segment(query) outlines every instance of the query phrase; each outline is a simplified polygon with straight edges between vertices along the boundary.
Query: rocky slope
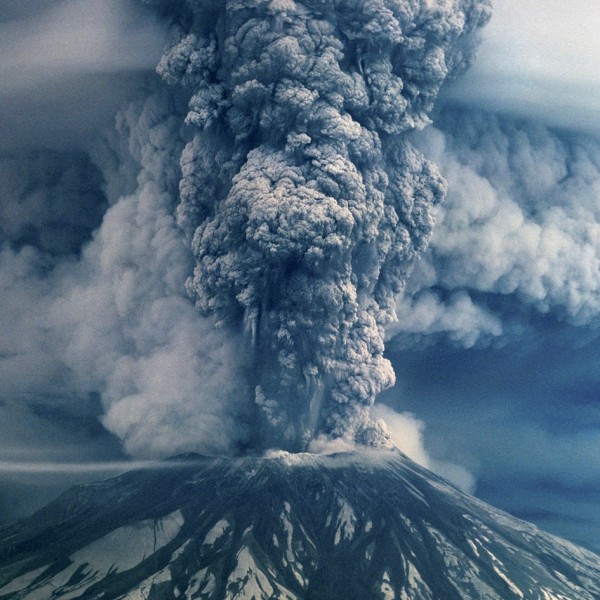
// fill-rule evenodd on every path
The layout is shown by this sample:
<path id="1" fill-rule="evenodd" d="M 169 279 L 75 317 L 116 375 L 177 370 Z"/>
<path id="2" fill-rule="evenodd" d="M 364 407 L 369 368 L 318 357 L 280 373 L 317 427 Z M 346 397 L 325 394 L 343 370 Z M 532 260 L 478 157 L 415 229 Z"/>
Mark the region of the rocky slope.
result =
<path id="1" fill-rule="evenodd" d="M 136 600 L 185 599 L 318 599 L 449 600 L 458 599 L 591 600 L 600 598 L 600 558 L 468 496 L 394 450 L 324 456 L 284 453 L 266 458 L 225 459 L 187 455 L 165 462 L 162 468 L 130 472 L 110 480 L 74 488 L 30 518 L 0 531 L 0 598 L 13 600 L 120 599 Z"/>

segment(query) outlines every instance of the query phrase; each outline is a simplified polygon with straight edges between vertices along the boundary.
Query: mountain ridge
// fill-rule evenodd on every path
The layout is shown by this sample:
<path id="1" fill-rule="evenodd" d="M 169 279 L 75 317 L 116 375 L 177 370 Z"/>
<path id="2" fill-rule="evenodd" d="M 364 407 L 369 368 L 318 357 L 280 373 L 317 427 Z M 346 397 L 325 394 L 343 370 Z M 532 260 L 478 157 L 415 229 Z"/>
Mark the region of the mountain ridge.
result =
<path id="1" fill-rule="evenodd" d="M 175 598 L 231 600 L 373 598 L 411 600 L 461 599 L 592 600 L 600 599 L 600 557 L 474 499 L 393 449 L 348 454 L 322 455 L 274 453 L 267 457 L 226 458 L 180 455 L 162 463 L 161 468 L 132 471 L 105 481 L 74 487 L 32 517 L 0 529 L 0 597 L 4 600 L 92 599 L 155 600 Z"/>

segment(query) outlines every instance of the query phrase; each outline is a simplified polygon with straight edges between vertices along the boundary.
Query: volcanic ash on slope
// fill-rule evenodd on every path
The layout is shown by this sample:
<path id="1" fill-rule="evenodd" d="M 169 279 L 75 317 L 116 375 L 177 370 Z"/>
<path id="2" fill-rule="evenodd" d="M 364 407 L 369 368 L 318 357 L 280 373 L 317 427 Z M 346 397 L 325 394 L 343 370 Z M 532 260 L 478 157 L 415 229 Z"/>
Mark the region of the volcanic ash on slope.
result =
<path id="1" fill-rule="evenodd" d="M 104 482 L 75 488 L 36 515 L 0 533 L 0 598 L 39 600 L 43 598 L 166 599 L 288 599 L 409 598 L 413 600 L 461 598 L 499 600 L 522 598 L 529 600 L 567 599 L 594 600 L 600 593 L 600 558 L 467 496 L 393 449 L 326 456 L 282 453 L 272 458 L 217 459 L 191 455 L 165 462 L 163 469 L 132 472 Z"/>

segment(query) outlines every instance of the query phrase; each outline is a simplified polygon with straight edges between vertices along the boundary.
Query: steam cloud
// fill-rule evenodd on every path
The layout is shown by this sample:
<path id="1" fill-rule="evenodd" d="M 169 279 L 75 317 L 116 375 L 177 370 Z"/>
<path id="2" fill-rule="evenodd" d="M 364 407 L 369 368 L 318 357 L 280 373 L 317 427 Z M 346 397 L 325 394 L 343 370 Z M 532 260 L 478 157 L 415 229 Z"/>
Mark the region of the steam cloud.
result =
<path id="1" fill-rule="evenodd" d="M 394 382 L 394 372 L 384 355 L 383 328 L 395 319 L 395 303 L 417 255 L 426 248 L 434 223 L 434 206 L 443 199 L 447 186 L 434 165 L 409 142 L 408 133 L 424 127 L 442 82 L 468 67 L 478 29 L 489 18 L 488 0 L 412 1 L 257 0 L 220 3 L 205 0 L 176 3 L 148 1 L 170 20 L 171 41 L 157 68 L 163 80 L 147 81 L 140 97 L 117 115 L 117 129 L 90 150 L 12 151 L 0 159 L 3 190 L 0 262 L 0 325 L 7 334 L 0 343 L 0 395 L 28 403 L 86 398 L 101 403 L 103 425 L 120 438 L 129 454 L 152 457 L 189 450 L 218 454 L 273 447 L 302 451 L 317 437 L 376 445 L 388 444 L 390 435 L 383 421 L 368 416 L 376 395 Z"/>
<path id="2" fill-rule="evenodd" d="M 420 334 L 444 333 L 463 346 L 511 334 L 510 326 L 495 313 L 493 300 L 498 297 L 515 296 L 520 303 L 542 313 L 551 312 L 574 325 L 595 325 L 600 314 L 600 255 L 598 250 L 600 209 L 600 149 L 597 140 L 578 134 L 560 133 L 539 125 L 483 113 L 447 109 L 438 120 L 438 128 L 425 131 L 418 144 L 440 167 L 449 184 L 448 199 L 439 209 L 437 226 L 429 249 L 416 270 L 397 309 L 399 320 L 389 328 L 388 336 L 398 332 Z"/>

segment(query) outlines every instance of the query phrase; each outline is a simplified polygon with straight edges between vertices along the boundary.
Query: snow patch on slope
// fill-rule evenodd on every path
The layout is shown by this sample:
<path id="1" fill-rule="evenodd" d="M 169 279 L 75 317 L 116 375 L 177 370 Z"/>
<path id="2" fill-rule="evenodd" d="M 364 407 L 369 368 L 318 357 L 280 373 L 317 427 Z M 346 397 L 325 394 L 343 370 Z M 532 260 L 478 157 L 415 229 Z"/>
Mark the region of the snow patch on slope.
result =
<path id="1" fill-rule="evenodd" d="M 407 573 L 407 585 L 401 590 L 401 600 L 411 600 L 414 598 L 421 598 L 425 600 L 433 599 L 432 592 L 422 578 L 418 570 L 411 562 L 407 561 L 406 567 Z"/>
<path id="2" fill-rule="evenodd" d="M 16 578 L 4 586 L 0 588 L 0 595 L 4 595 L 20 591 L 26 588 L 39 576 L 51 565 L 45 565 L 35 570 L 26 573 Z"/>
<path id="3" fill-rule="evenodd" d="M 541 588 L 541 593 L 543 594 L 542 599 L 543 600 L 570 600 L 572 599 L 562 594 L 556 594 L 545 588 Z"/>
<path id="4" fill-rule="evenodd" d="M 214 574 L 208 572 L 208 568 L 203 568 L 193 576 L 185 593 L 185 598 L 209 597 L 210 598 L 216 587 L 216 578 Z"/>
<path id="5" fill-rule="evenodd" d="M 441 532 L 430 526 L 427 526 L 427 530 L 435 542 L 437 550 L 441 555 L 445 565 L 447 573 L 457 593 L 465 600 L 471 600 L 472 596 L 466 595 L 461 588 L 471 588 L 479 595 L 475 597 L 487 598 L 491 600 L 502 600 L 489 585 L 481 579 L 479 567 L 474 563 L 461 551 L 451 543 Z M 459 581 L 462 585 L 460 587 L 456 586 Z"/>
<path id="6" fill-rule="evenodd" d="M 286 541 L 285 556 L 282 557 L 283 564 L 291 569 L 292 573 L 300 585 L 305 589 L 308 584 L 308 580 L 304 577 L 302 564 L 294 549 L 294 527 L 290 519 L 291 509 L 290 502 L 284 501 L 284 509 L 280 515 L 280 520 Z M 276 547 L 279 547 L 279 543 L 274 533 L 273 537 Z M 302 533 L 307 541 L 311 542 L 303 529 Z M 302 541 L 297 541 L 296 546 L 302 548 Z"/>
<path id="7" fill-rule="evenodd" d="M 60 572 L 30 588 L 22 600 L 36 600 L 53 597 L 59 590 L 61 600 L 67 600 L 78 597 L 90 587 L 110 574 L 126 571 L 135 567 L 152 554 L 175 538 L 184 522 L 182 512 L 178 510 L 160 519 L 150 519 L 138 522 L 133 525 L 119 528 L 86 546 L 69 557 L 71 564 Z M 29 582 L 34 581 L 33 572 L 23 576 L 24 582 L 29 574 Z M 70 583 L 74 575 L 76 583 Z M 20 590 L 29 587 L 27 583 Z"/>
<path id="8" fill-rule="evenodd" d="M 395 600 L 396 596 L 395 591 L 391 583 L 390 577 L 388 572 L 386 571 L 382 578 L 382 582 L 380 588 L 383 598 L 383 600 Z"/>
<path id="9" fill-rule="evenodd" d="M 506 583 L 513 594 L 520 598 L 524 598 L 523 592 L 510 580 L 504 571 L 502 562 L 490 551 L 482 545 L 481 547 L 488 555 L 492 560 L 492 567 L 495 573 Z"/>
<path id="10" fill-rule="evenodd" d="M 344 498 L 338 497 L 338 502 L 339 510 L 336 521 L 336 528 L 334 542 L 336 546 L 343 540 L 351 540 L 355 533 L 357 518 L 352 508 Z"/>
<path id="11" fill-rule="evenodd" d="M 265 600 L 273 598 L 280 600 L 297 600 L 297 596 L 279 584 L 270 581 L 268 577 L 259 567 L 252 553 L 248 547 L 244 545 L 237 556 L 237 563 L 235 568 L 231 573 L 227 581 L 227 596 L 228 600 Z"/>
<path id="12" fill-rule="evenodd" d="M 140 585 L 126 594 L 118 598 L 118 600 L 148 600 L 153 586 L 171 581 L 172 577 L 169 568 L 167 567 L 143 581 Z"/>
<path id="13" fill-rule="evenodd" d="M 206 535 L 202 545 L 212 545 L 216 543 L 225 533 L 230 527 L 229 521 L 222 519 L 216 523 Z"/>

